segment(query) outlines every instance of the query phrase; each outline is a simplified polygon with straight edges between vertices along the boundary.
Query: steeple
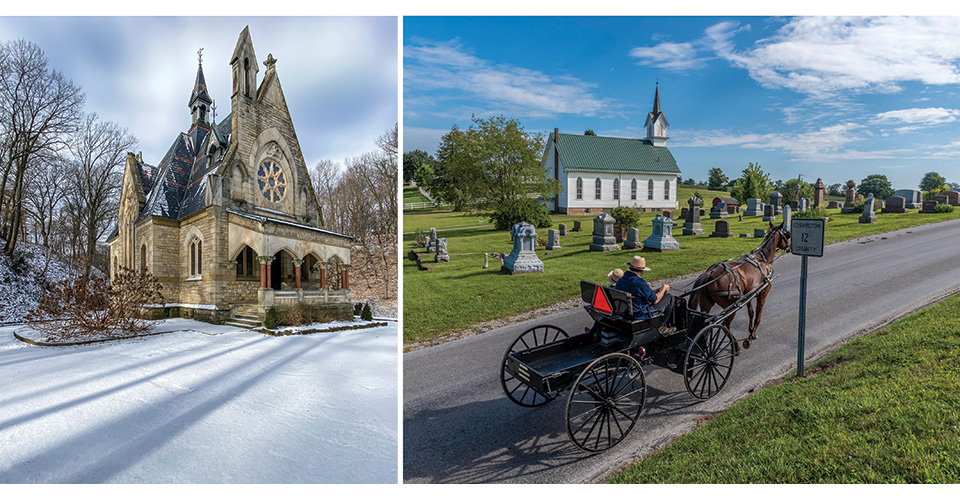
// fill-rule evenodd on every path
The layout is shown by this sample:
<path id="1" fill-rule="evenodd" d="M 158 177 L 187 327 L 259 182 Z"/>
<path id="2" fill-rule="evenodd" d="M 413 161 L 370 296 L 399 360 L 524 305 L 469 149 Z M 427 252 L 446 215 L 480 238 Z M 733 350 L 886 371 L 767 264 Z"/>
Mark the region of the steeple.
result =
<path id="1" fill-rule="evenodd" d="M 202 62 L 202 47 L 198 52 L 198 69 L 195 82 L 188 105 L 191 110 L 193 124 L 202 123 L 207 123 L 207 114 L 213 101 L 208 92 L 207 87 L 203 73 Z"/>
<path id="2" fill-rule="evenodd" d="M 659 85 L 657 82 L 654 101 L 653 110 L 648 113 L 645 125 L 647 132 L 646 140 L 648 140 L 655 146 L 665 146 L 668 138 L 666 134 L 666 128 L 670 126 L 665 115 L 661 110 L 659 92 Z"/>

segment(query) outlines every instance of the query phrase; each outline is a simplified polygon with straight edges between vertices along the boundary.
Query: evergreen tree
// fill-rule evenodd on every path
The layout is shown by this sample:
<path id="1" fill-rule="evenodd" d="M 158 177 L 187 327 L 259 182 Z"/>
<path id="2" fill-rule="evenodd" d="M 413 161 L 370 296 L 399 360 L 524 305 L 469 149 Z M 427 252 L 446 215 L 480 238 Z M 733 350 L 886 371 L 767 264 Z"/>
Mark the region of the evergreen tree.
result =
<path id="1" fill-rule="evenodd" d="M 743 170 L 741 177 L 737 180 L 737 184 L 731 189 L 731 196 L 737 199 L 742 206 L 745 206 L 747 199 L 754 198 L 766 200 L 773 189 L 773 185 L 768 174 L 764 173 L 759 163 L 755 164 L 751 162 L 746 169 Z"/>

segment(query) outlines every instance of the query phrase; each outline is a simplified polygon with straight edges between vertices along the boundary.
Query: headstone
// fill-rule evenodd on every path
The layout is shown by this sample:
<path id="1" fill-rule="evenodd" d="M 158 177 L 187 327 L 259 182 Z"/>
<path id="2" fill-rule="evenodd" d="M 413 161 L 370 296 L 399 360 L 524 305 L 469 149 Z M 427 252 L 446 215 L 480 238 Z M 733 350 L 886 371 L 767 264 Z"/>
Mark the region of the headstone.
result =
<path id="1" fill-rule="evenodd" d="M 754 229 L 754 237 L 757 238 L 765 238 L 766 234 L 765 230 L 761 228 L 758 228 Z"/>
<path id="2" fill-rule="evenodd" d="M 792 214 L 793 211 L 790 206 L 784 206 L 783 209 L 783 227 L 788 228 L 791 226 Z"/>
<path id="3" fill-rule="evenodd" d="M 923 200 L 922 208 L 919 213 L 937 213 L 936 211 L 937 201 L 935 200 Z"/>
<path id="4" fill-rule="evenodd" d="M 740 233 L 739 236 L 743 238 L 746 238 L 751 236 L 747 233 Z"/>
<path id="5" fill-rule="evenodd" d="M 567 234 L 567 227 L 565 223 L 561 223 L 558 225 L 559 235 L 560 236 L 566 236 Z"/>
<path id="6" fill-rule="evenodd" d="M 854 212 L 856 204 L 856 195 L 857 193 L 855 188 L 856 184 L 852 179 L 847 181 L 846 185 L 847 187 L 845 201 L 841 209 L 842 214 L 850 213 Z"/>
<path id="7" fill-rule="evenodd" d="M 557 250 L 561 249 L 560 242 L 560 235 L 558 230 L 549 229 L 548 232 L 548 242 L 545 248 L 547 250 Z"/>
<path id="8" fill-rule="evenodd" d="M 662 214 L 663 216 L 672 220 L 674 215 L 674 210 L 670 209 L 666 209 L 668 210 L 663 210 Z"/>
<path id="9" fill-rule="evenodd" d="M 772 222 L 776 222 L 776 217 L 774 214 L 774 205 L 770 204 L 764 207 L 764 212 L 763 219 L 761 219 L 765 222 L 769 221 Z"/>
<path id="10" fill-rule="evenodd" d="M 763 216 L 763 209 L 764 205 L 760 199 L 755 198 L 751 198 L 747 200 L 747 207 L 745 211 L 744 209 L 743 215 L 748 216 Z"/>
<path id="11" fill-rule="evenodd" d="M 524 222 L 519 222 L 512 227 L 511 234 L 513 237 L 513 248 L 510 254 L 503 259 L 503 263 L 501 268 L 501 272 L 507 274 L 513 274 L 534 273 L 543 272 L 544 267 L 542 262 L 537 256 L 534 250 L 534 244 L 537 236 L 534 226 Z"/>
<path id="12" fill-rule="evenodd" d="M 572 230 L 574 232 L 582 232 L 581 223 L 581 221 L 577 220 L 578 221 L 574 221 L 574 226 Z"/>
<path id="13" fill-rule="evenodd" d="M 738 214 L 740 213 L 740 209 L 738 204 L 734 203 L 727 203 L 726 205 L 726 209 L 728 214 Z"/>
<path id="14" fill-rule="evenodd" d="M 940 194 L 947 196 L 947 203 L 952 206 L 960 206 L 960 192 L 956 191 L 947 191 Z"/>
<path id="15" fill-rule="evenodd" d="M 825 187 L 826 187 L 822 180 L 822 178 L 818 178 L 816 183 L 814 185 L 814 195 L 813 206 L 814 208 L 818 207 L 823 206 L 824 202 Z"/>
<path id="16" fill-rule="evenodd" d="M 905 198 L 905 209 L 921 209 L 923 202 L 923 195 L 922 191 L 914 189 L 902 189 L 895 191 L 894 196 L 900 196 Z"/>
<path id="17" fill-rule="evenodd" d="M 826 208 L 829 209 L 836 209 L 841 208 L 839 202 L 837 201 L 830 201 L 827 206 Z"/>
<path id="18" fill-rule="evenodd" d="M 708 236 L 711 237 L 717 237 L 724 238 L 733 237 L 734 235 L 730 230 L 729 221 L 721 220 L 717 220 L 715 227 L 715 231 Z"/>
<path id="19" fill-rule="evenodd" d="M 437 233 L 435 228 L 430 228 L 430 235 L 427 241 L 426 251 L 430 253 L 437 253 Z"/>
<path id="20" fill-rule="evenodd" d="M 688 207 L 682 207 L 681 210 L 680 215 L 680 219 L 685 220 L 686 220 L 689 209 Z"/>
<path id="21" fill-rule="evenodd" d="M 489 255 L 486 251 L 484 254 L 484 263 L 483 267 L 484 269 L 489 268 Z"/>
<path id="22" fill-rule="evenodd" d="M 729 215 L 726 208 L 726 202 L 720 201 L 711 209 L 710 216 L 711 219 L 716 219 L 727 218 Z"/>
<path id="23" fill-rule="evenodd" d="M 651 236 L 643 241 L 643 251 L 668 251 L 679 250 L 680 246 L 676 239 L 672 235 L 673 220 L 658 214 L 651 222 L 653 230 Z"/>
<path id="24" fill-rule="evenodd" d="M 615 251 L 620 249 L 616 243 L 616 239 L 614 235 L 614 228 L 615 220 L 610 214 L 602 213 L 593 219 L 594 225 L 592 236 L 593 240 L 589 247 L 589 251 Z"/>
<path id="25" fill-rule="evenodd" d="M 687 215 L 682 233 L 684 235 L 695 235 L 704 233 L 700 221 L 702 200 L 697 197 L 693 197 L 688 200 L 689 208 L 686 215 Z"/>
<path id="26" fill-rule="evenodd" d="M 449 256 L 447 252 L 447 238 L 437 238 L 437 252 L 435 256 L 435 262 L 449 262 Z"/>
<path id="27" fill-rule="evenodd" d="M 639 239 L 639 229 L 631 227 L 627 229 L 627 233 L 626 238 L 624 242 L 623 249 L 637 249 L 643 247 Z"/>
<path id="28" fill-rule="evenodd" d="M 881 211 L 881 213 L 907 213 L 908 211 L 906 208 L 906 201 L 904 197 L 900 196 L 889 196 L 885 201 L 885 205 Z"/>
<path id="29" fill-rule="evenodd" d="M 874 213 L 875 205 L 875 200 L 871 192 L 871 196 L 867 197 L 864 203 L 864 209 L 862 214 L 859 218 L 859 223 L 877 223 L 877 218 Z"/>
<path id="30" fill-rule="evenodd" d="M 770 204 L 773 208 L 772 216 L 780 215 L 782 204 L 782 196 L 779 192 L 775 191 L 769 195 Z"/>
<path id="31" fill-rule="evenodd" d="M 938 204 L 949 204 L 948 201 L 949 201 L 947 196 L 943 194 L 939 194 L 932 197 Z"/>

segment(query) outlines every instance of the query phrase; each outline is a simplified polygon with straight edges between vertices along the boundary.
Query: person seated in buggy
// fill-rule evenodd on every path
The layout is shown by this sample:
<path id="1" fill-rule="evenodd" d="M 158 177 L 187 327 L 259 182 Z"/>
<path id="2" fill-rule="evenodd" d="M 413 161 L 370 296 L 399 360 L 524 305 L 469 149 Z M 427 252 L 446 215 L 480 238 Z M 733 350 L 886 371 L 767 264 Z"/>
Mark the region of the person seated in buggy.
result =
<path id="1" fill-rule="evenodd" d="M 643 277 L 644 271 L 651 271 L 645 265 L 645 258 L 638 256 L 634 256 L 631 262 L 625 264 L 630 268 L 616 283 L 614 289 L 623 291 L 631 294 L 633 301 L 633 319 L 647 319 L 655 316 L 658 312 L 662 314 L 662 321 L 660 329 L 662 334 L 670 334 L 676 332 L 673 320 L 673 314 L 675 299 L 673 295 L 669 293 L 670 287 L 666 284 L 656 290 L 652 289 Z"/>

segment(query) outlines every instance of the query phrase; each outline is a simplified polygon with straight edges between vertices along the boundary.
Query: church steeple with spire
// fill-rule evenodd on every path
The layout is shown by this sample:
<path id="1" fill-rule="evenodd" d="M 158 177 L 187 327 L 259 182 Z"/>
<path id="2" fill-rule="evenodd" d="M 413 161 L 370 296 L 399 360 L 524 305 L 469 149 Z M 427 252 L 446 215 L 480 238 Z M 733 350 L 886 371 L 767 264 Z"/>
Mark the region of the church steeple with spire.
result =
<path id="1" fill-rule="evenodd" d="M 653 108 L 653 110 L 647 114 L 645 125 L 647 132 L 646 140 L 650 141 L 655 146 L 665 147 L 667 139 L 666 130 L 669 125 L 664 113 L 661 110 L 659 92 L 659 86 L 657 83 Z"/>
<path id="2" fill-rule="evenodd" d="M 213 102 L 208 92 L 203 72 L 202 63 L 202 47 L 198 52 L 198 69 L 195 82 L 188 105 L 191 109 L 192 123 L 194 125 L 200 123 L 205 125 L 208 121 L 207 115 Z"/>

